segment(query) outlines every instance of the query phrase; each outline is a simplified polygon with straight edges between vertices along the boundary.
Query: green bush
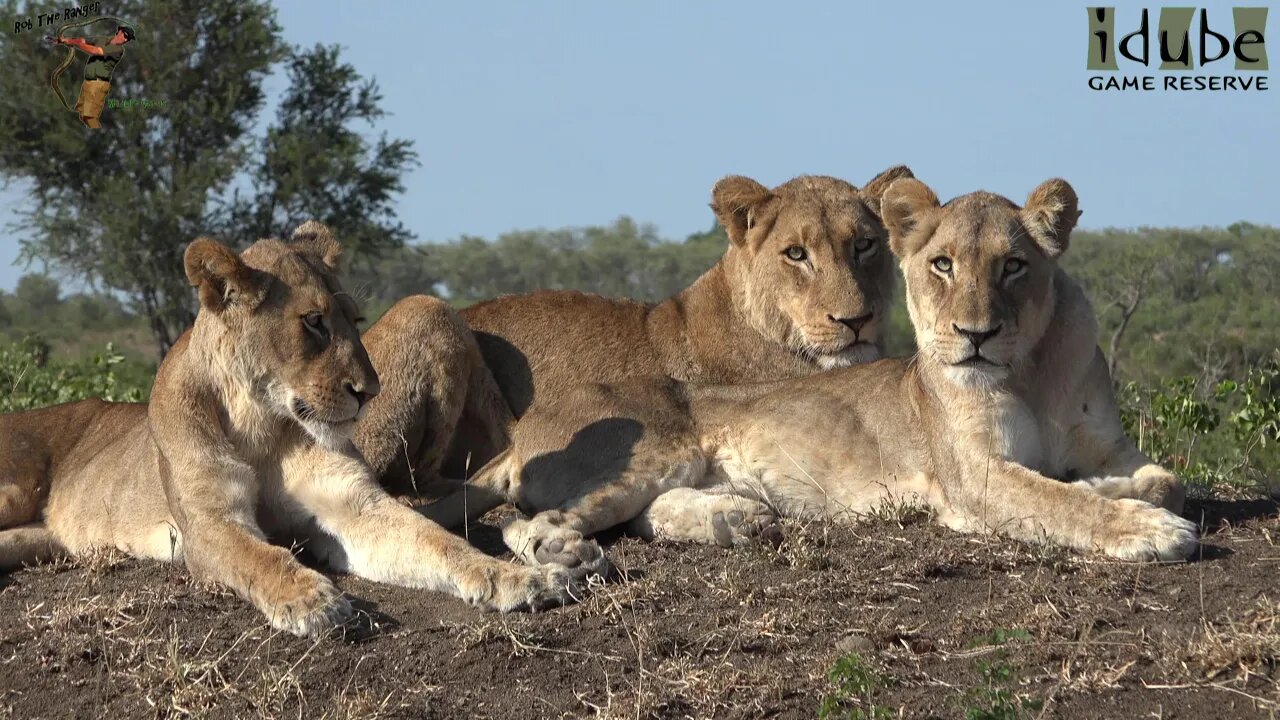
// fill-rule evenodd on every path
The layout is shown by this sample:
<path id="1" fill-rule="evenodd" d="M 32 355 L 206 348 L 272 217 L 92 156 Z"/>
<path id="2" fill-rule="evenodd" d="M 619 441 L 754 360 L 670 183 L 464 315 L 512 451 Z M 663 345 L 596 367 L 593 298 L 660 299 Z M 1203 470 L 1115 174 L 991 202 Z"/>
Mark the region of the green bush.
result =
<path id="1" fill-rule="evenodd" d="M 1248 368 L 1241 379 L 1225 379 L 1211 385 L 1192 377 L 1170 378 L 1151 388 L 1131 381 L 1121 389 L 1120 400 L 1123 421 L 1127 432 L 1143 451 L 1190 483 L 1210 488 L 1223 485 L 1244 485 L 1276 488 L 1280 464 L 1280 352 L 1258 365 Z"/>
<path id="2" fill-rule="evenodd" d="M 150 385 L 149 369 L 139 363 L 130 363 L 108 343 L 103 351 L 72 361 L 51 360 L 49 345 L 38 338 L 30 337 L 0 348 L 0 412 L 14 412 L 95 397 L 113 401 L 140 401 L 146 398 Z"/>

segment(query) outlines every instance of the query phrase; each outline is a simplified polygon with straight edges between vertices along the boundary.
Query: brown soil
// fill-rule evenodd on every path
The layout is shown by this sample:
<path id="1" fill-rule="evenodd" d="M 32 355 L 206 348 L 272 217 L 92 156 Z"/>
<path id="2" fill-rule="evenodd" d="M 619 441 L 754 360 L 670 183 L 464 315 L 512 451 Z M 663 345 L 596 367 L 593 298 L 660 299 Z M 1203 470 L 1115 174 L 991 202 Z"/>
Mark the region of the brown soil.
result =
<path id="1" fill-rule="evenodd" d="M 1202 518 L 1206 534 L 1200 560 L 1165 566 L 1127 564 L 989 538 L 959 535 L 919 520 L 880 519 L 853 526 L 788 524 L 784 546 L 733 551 L 616 539 L 609 550 L 626 577 L 595 589 L 582 604 L 543 614 L 486 615 L 444 596 L 340 579 L 363 613 L 344 638 L 315 642 L 272 633 L 250 607 L 225 592 L 192 584 L 183 568 L 116 559 L 32 569 L 0 578 L 0 717 L 430 718 L 653 717 L 815 717 L 826 699 L 828 717 L 1255 718 L 1280 714 L 1280 522 L 1274 501 L 1194 503 L 1188 516 Z M 497 531 L 484 525 L 471 534 L 483 548 L 497 545 Z"/>

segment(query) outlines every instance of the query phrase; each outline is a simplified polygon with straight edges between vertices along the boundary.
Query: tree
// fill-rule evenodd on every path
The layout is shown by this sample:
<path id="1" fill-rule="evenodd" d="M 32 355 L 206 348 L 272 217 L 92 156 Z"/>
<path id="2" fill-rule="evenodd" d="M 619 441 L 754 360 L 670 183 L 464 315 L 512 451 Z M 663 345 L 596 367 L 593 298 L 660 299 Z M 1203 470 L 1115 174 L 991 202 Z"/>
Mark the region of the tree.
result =
<path id="1" fill-rule="evenodd" d="M 35 313 L 51 311 L 59 302 L 61 291 L 58 282 L 46 275 L 38 274 L 25 274 L 20 278 L 15 290 L 14 295 L 17 302 L 26 309 Z"/>
<path id="2" fill-rule="evenodd" d="M 372 149 L 346 123 L 379 117 L 377 87 L 360 79 L 349 65 L 339 63 L 336 48 L 293 53 L 283 44 L 273 8 L 261 0 L 126 0 L 112 6 L 111 14 L 134 23 L 138 34 L 113 74 L 110 98 L 152 100 L 153 107 L 113 108 L 104 113 L 101 129 L 89 131 L 54 98 L 47 81 L 61 54 L 43 47 L 39 31 L 13 36 L 0 49 L 0 142 L 0 175 L 28 180 L 34 196 L 16 224 L 28 232 L 21 257 L 46 261 L 54 270 L 126 297 L 133 311 L 146 318 L 158 352 L 163 355 L 194 317 L 194 300 L 180 264 L 186 245 L 198 235 L 214 233 L 237 245 L 280 232 L 307 215 L 333 222 L 359 248 L 398 246 L 409 234 L 390 215 L 389 197 L 400 189 L 399 174 L 414 159 L 408 142 L 380 140 Z M 266 100 L 262 81 L 286 59 L 292 84 L 284 94 L 276 122 L 262 135 L 254 135 Z M 4 2 L 7 17 L 33 16 L 47 7 Z M 77 72 L 67 71 L 64 92 L 74 100 Z M 239 197 L 232 188 L 252 187 L 251 197 Z"/>
<path id="3" fill-rule="evenodd" d="M 1151 383 L 1176 375 L 1194 375 L 1204 388 L 1225 377 L 1237 377 L 1268 357 L 1280 341 L 1280 327 L 1274 322 L 1280 307 L 1279 259 L 1280 234 L 1273 229 L 1239 222 L 1226 230 L 1208 228 L 1084 231 L 1073 234 L 1071 249 L 1064 258 L 1065 267 L 1089 294 L 1100 323 L 1100 335 L 1116 383 L 1131 379 Z"/>
<path id="4" fill-rule="evenodd" d="M 261 162 L 251 171 L 253 192 L 244 197 L 237 192 L 230 206 L 229 236 L 247 238 L 282 236 L 307 219 L 318 219 L 333 229 L 352 255 L 375 255 L 401 246 L 413 236 L 395 218 L 394 199 L 403 189 L 401 175 L 417 162 L 410 140 L 388 140 L 385 133 L 374 143 L 368 142 L 352 124 L 373 124 L 385 115 L 375 80 L 363 80 L 352 65 L 340 61 L 338 47 L 317 46 L 309 51 L 296 52 L 287 62 L 290 83 L 281 101 L 275 122 L 260 143 Z"/>

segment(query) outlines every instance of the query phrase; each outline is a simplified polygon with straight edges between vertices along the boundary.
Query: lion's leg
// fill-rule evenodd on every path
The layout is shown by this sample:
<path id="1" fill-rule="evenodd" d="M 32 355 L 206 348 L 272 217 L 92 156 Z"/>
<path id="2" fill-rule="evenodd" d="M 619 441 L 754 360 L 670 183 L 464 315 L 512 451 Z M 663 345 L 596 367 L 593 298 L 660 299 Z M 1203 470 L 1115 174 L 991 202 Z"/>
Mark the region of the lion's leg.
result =
<path id="1" fill-rule="evenodd" d="M 222 520 L 199 520 L 190 527 L 186 552 L 188 565 L 197 577 L 226 585 L 256 606 L 268 619 L 272 627 L 297 634 L 314 636 L 326 632 L 347 619 L 351 613 L 350 604 L 328 578 L 302 565 L 288 549 L 269 544 L 256 526 Z"/>
<path id="2" fill-rule="evenodd" d="M 1079 484 L 1058 482 L 1007 460 L 994 459 L 989 462 L 972 463 L 968 471 L 969 481 L 946 487 L 947 500 L 939 510 L 944 522 L 958 529 L 996 532 L 1025 541 L 1046 541 L 1080 550 L 1097 550 L 1119 558 L 1133 560 L 1173 560 L 1186 558 L 1198 544 L 1195 525 L 1162 508 L 1132 499 L 1108 499 Z"/>
<path id="3" fill-rule="evenodd" d="M 482 468 L 467 483 L 459 483 L 454 492 L 430 504 L 420 505 L 415 508 L 417 512 L 433 522 L 451 530 L 458 530 L 475 521 L 489 511 L 507 502 L 513 475 L 518 471 L 517 462 L 512 447 L 500 453 Z"/>
<path id="4" fill-rule="evenodd" d="M 320 635 L 344 621 L 352 614 L 350 604 L 328 578 L 302 565 L 289 550 L 268 543 L 258 526 L 243 518 L 201 516 L 192 518 L 184 530 L 186 561 L 194 575 L 200 579 L 225 585 L 248 600 L 264 614 L 274 628 L 300 635 Z"/>
<path id="5" fill-rule="evenodd" d="M 483 608 L 497 610 L 536 609 L 572 602 L 574 588 L 568 573 L 563 568 L 533 568 L 496 560 L 391 497 L 378 486 L 359 459 L 314 448 L 285 472 L 288 494 L 312 514 L 320 528 L 333 542 L 318 544 L 329 551 L 325 558 L 333 567 L 377 582 L 444 592 Z"/>
<path id="6" fill-rule="evenodd" d="M 1102 496 L 1114 499 L 1128 498 L 1142 500 L 1177 513 L 1182 511 L 1185 498 L 1185 489 L 1180 479 L 1166 469 L 1154 463 L 1125 436 L 1106 364 L 1099 352 L 1094 358 L 1085 379 L 1081 402 L 1083 422 L 1075 423 L 1069 437 L 1072 463 L 1082 486 L 1089 487 Z"/>
<path id="7" fill-rule="evenodd" d="M 647 539 L 659 539 L 714 544 L 727 548 L 749 543 L 762 533 L 771 534 L 776 531 L 776 515 L 769 506 L 758 500 L 740 495 L 715 493 L 693 488 L 675 488 L 660 495 L 627 525 L 629 531 Z"/>
<path id="8" fill-rule="evenodd" d="M 483 420 L 482 426 L 489 435 L 484 441 L 505 447 L 510 416 L 482 359 L 474 337 L 459 316 L 444 301 L 426 296 L 412 296 L 399 301 L 361 338 L 381 381 L 382 391 L 371 403 L 357 427 L 355 443 L 375 474 L 390 491 L 397 494 L 439 494 L 449 488 L 440 483 L 440 467 L 454 440 L 455 432 L 464 409 Z"/>
<path id="9" fill-rule="evenodd" d="M 1106 498 L 1117 499 L 1128 498 L 1141 500 L 1180 514 L 1185 503 L 1185 489 L 1180 479 L 1165 468 L 1153 462 L 1125 438 L 1116 443 L 1120 446 L 1093 471 L 1097 475 L 1077 481 Z"/>
<path id="10" fill-rule="evenodd" d="M 69 554 L 56 539 L 51 531 L 42 524 L 33 524 L 0 531 L 0 570 L 14 569 L 26 565 L 35 564 L 69 556 Z"/>
<path id="11" fill-rule="evenodd" d="M 273 496 L 275 488 L 261 488 L 253 468 L 232 459 L 215 457 L 204 451 L 186 459 L 186 463 L 171 465 L 175 474 L 167 479 L 165 488 L 181 537 L 183 558 L 195 578 L 225 585 L 260 609 L 274 628 L 300 635 L 320 635 L 349 618 L 352 606 L 327 577 L 301 564 L 288 549 L 268 543 L 256 520 L 258 499 Z"/>
<path id="12" fill-rule="evenodd" d="M 591 479 L 582 485 L 586 490 L 561 504 L 557 509 L 540 512 L 527 519 L 516 519 L 504 528 L 504 541 L 517 556 L 531 564 L 555 564 L 569 567 L 579 574 L 606 573 L 611 565 L 597 544 L 585 537 L 626 522 L 637 516 L 658 497 L 676 488 L 692 486 L 702 481 L 706 473 L 706 459 L 697 447 L 688 447 L 663 455 L 650 453 L 632 458 L 629 465 L 620 472 L 609 472 Z"/>
<path id="13" fill-rule="evenodd" d="M 17 483 L 0 485 L 0 528 L 12 527 L 30 522 L 36 517 L 38 511 L 39 497 Z"/>

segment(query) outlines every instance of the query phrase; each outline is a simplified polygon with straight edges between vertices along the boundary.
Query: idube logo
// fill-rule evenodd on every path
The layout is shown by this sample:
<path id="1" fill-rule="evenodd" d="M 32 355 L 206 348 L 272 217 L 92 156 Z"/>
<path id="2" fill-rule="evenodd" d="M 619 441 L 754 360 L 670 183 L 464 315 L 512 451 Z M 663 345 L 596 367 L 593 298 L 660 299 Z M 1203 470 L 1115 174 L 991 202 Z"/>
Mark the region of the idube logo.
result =
<path id="1" fill-rule="evenodd" d="M 1138 28 L 1121 36 L 1117 36 L 1115 7 L 1088 7 L 1089 35 L 1087 68 L 1091 71 L 1087 86 L 1097 91 L 1222 91 L 1253 92 L 1269 90 L 1268 61 L 1266 51 L 1266 27 L 1268 7 L 1234 7 L 1230 24 L 1220 10 L 1211 18 L 1208 9 L 1189 7 L 1163 7 L 1159 9 L 1158 24 L 1153 32 L 1148 8 L 1121 19 L 1121 23 L 1136 22 Z M 1160 74 L 1125 74 L 1118 72 L 1136 65 L 1150 69 L 1154 61 Z M 1107 74 L 1096 74 L 1096 71 L 1111 71 Z M 1230 74 L 1219 74 L 1229 70 L 1237 71 Z"/>

